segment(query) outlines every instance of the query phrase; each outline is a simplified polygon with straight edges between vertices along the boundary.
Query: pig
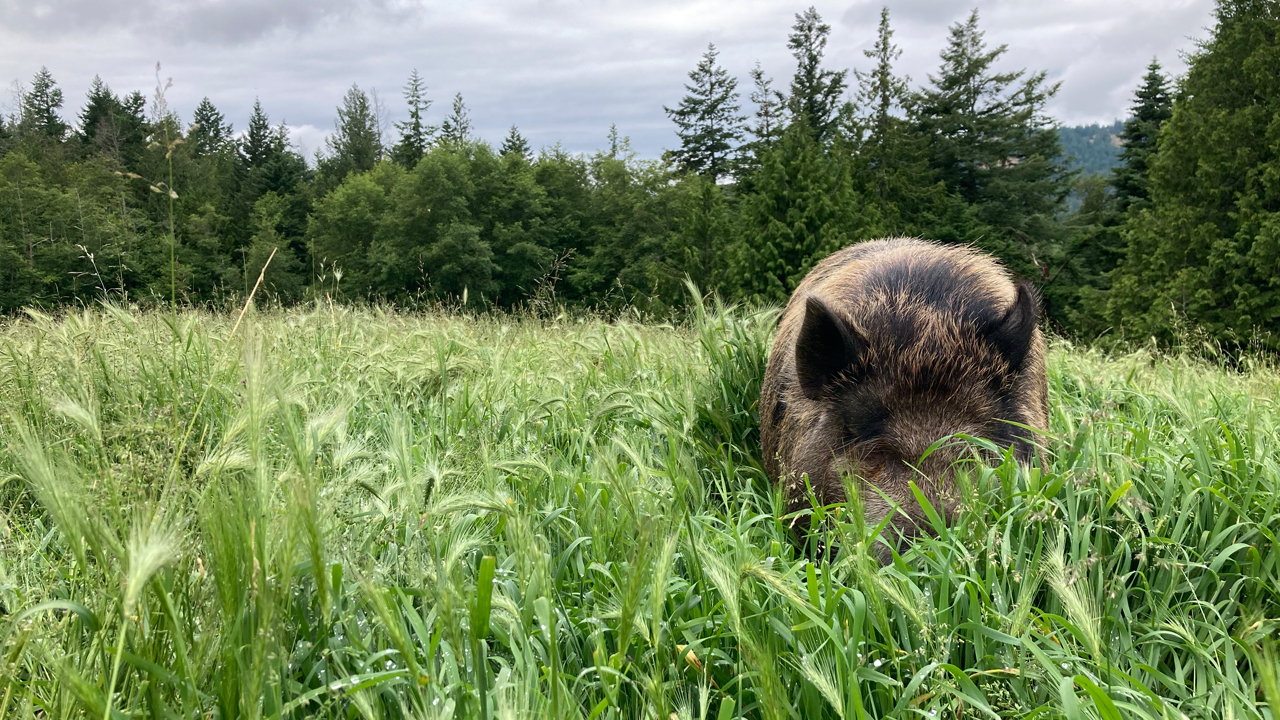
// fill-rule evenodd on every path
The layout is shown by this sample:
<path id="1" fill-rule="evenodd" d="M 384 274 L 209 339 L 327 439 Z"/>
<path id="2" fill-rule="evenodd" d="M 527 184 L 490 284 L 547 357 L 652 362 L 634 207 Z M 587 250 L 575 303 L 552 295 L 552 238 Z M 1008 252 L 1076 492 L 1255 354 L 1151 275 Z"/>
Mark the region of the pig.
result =
<path id="1" fill-rule="evenodd" d="M 771 481 L 782 487 L 790 513 L 810 507 L 809 488 L 823 505 L 844 501 L 842 472 L 859 483 L 868 524 L 877 524 L 891 514 L 884 537 L 899 552 L 932 526 L 907 484 L 913 480 L 947 523 L 958 510 L 952 466 L 961 458 L 974 456 L 973 446 L 952 439 L 921 460 L 934 441 L 956 434 L 986 438 L 1028 463 L 1039 452 L 1036 434 L 1026 428 L 1047 429 L 1048 407 L 1044 340 L 1038 325 L 1039 301 L 1031 284 L 1015 281 L 995 258 L 964 245 L 945 245 L 913 238 L 892 238 L 856 243 L 825 258 L 801 281 L 782 313 L 763 382 L 759 408 L 765 467 Z M 892 556 L 883 543 L 875 551 L 883 563 Z"/>

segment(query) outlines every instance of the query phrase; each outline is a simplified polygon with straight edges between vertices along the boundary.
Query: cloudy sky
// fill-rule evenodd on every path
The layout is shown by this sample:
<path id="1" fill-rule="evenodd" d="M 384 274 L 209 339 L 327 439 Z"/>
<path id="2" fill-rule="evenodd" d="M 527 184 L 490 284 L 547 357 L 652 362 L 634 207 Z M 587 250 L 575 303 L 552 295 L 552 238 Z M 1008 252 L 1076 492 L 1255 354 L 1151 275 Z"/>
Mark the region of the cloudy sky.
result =
<path id="1" fill-rule="evenodd" d="M 496 143 L 515 122 L 536 148 L 560 141 L 571 152 L 602 147 L 611 122 L 647 157 L 676 142 L 662 106 L 678 103 L 686 76 L 710 41 L 720 47 L 722 63 L 748 87 L 747 72 L 757 60 L 782 88 L 793 70 L 785 39 L 794 15 L 807 2 L 760 2 L 753 0 L 489 0 L 441 2 L 411 0 L 0 0 L 0 82 L 26 81 L 45 64 L 66 92 L 68 117 L 75 114 L 95 73 L 117 91 L 154 90 L 156 61 L 173 81 L 167 100 L 186 119 L 202 96 L 207 96 L 241 129 L 257 96 L 274 122 L 286 121 L 304 152 L 317 150 L 332 127 L 335 107 L 352 82 L 381 94 L 393 120 L 403 117 L 401 86 L 414 67 L 426 78 L 433 104 L 429 120 L 439 122 L 455 92 L 464 94 L 477 134 Z M 977 6 L 989 43 L 1009 45 L 1003 67 L 1044 70 L 1063 86 L 1049 110 L 1065 124 L 1107 122 L 1123 116 L 1139 77 L 1153 55 L 1175 73 L 1184 70 L 1183 56 L 1211 27 L 1213 0 L 888 0 L 896 40 L 904 52 L 899 67 L 918 85 L 935 69 L 949 26 Z M 833 29 L 828 55 L 832 67 L 867 67 L 862 51 L 872 43 L 882 0 L 815 3 Z M 0 106 L 13 106 L 7 92 Z"/>

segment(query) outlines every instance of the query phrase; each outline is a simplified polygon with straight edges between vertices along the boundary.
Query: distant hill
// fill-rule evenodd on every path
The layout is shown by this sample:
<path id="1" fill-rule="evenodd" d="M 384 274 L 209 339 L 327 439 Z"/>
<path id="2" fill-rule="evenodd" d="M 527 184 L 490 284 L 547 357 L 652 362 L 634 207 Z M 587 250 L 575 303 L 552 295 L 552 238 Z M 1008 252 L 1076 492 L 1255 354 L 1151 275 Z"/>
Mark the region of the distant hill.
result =
<path id="1" fill-rule="evenodd" d="M 1108 125 L 1095 124 L 1091 125 L 1058 128 L 1064 153 L 1072 159 L 1072 167 L 1081 169 L 1084 174 L 1107 173 L 1118 164 L 1118 158 L 1120 150 L 1118 137 L 1124 123 L 1118 119 L 1114 124 Z"/>

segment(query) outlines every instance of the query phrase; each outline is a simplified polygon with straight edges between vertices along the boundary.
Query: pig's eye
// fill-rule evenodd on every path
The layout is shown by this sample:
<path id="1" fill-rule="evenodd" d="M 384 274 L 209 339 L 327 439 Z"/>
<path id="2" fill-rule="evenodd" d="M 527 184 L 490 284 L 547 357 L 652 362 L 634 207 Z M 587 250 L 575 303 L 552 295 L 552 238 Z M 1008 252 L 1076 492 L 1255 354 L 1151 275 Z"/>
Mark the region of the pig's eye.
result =
<path id="1" fill-rule="evenodd" d="M 881 447 L 874 443 L 869 447 L 865 446 L 860 448 L 854 458 L 857 465 L 862 468 L 863 472 L 869 472 L 876 471 L 883 467 L 891 461 L 891 454 L 888 448 Z"/>

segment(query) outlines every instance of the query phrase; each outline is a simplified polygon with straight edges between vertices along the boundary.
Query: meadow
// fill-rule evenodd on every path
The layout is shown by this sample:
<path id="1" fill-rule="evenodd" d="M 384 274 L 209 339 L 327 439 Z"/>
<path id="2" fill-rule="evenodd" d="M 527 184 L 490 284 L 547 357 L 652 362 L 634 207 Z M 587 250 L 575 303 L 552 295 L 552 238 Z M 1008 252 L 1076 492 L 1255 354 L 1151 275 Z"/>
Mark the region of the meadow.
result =
<path id="1" fill-rule="evenodd" d="M 1045 466 L 963 464 L 957 471 L 965 506 L 958 522 L 883 567 L 872 558 L 877 529 L 861 522 L 857 501 L 809 510 L 821 531 L 802 543 L 762 471 L 755 408 L 776 314 L 704 304 L 679 323 L 657 324 L 636 319 L 357 309 L 322 302 L 290 310 L 237 313 L 142 311 L 111 306 L 0 320 L 0 718 L 716 718 L 1280 718 L 1280 407 L 1280 373 L 1262 361 L 1227 366 L 1180 353 L 1103 354 L 1055 340 L 1050 352 L 1051 425 Z"/>

